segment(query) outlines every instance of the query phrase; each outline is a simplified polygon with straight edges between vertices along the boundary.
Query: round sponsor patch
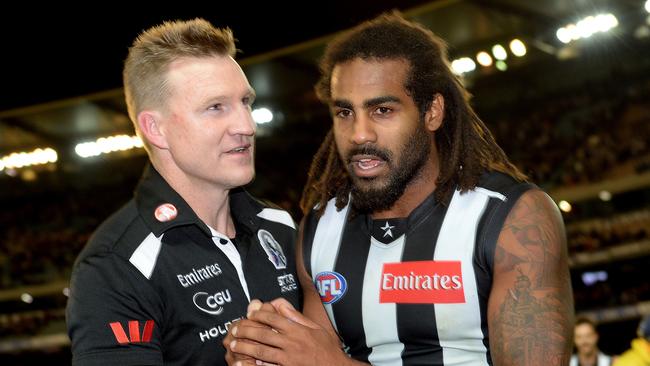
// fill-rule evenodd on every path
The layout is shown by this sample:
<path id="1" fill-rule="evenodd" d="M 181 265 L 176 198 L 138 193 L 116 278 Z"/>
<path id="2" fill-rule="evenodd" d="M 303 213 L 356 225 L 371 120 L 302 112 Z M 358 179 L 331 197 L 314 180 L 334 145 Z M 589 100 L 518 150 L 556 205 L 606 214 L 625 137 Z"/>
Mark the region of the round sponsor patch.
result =
<path id="1" fill-rule="evenodd" d="M 175 219 L 177 215 L 177 210 L 175 206 L 169 203 L 164 203 L 156 208 L 154 215 L 157 220 L 161 222 L 166 222 Z"/>
<path id="2" fill-rule="evenodd" d="M 314 282 L 321 298 L 322 303 L 327 304 L 333 304 L 343 297 L 347 289 L 347 282 L 343 276 L 340 273 L 327 271 L 325 272 L 321 272 L 317 274 Z"/>

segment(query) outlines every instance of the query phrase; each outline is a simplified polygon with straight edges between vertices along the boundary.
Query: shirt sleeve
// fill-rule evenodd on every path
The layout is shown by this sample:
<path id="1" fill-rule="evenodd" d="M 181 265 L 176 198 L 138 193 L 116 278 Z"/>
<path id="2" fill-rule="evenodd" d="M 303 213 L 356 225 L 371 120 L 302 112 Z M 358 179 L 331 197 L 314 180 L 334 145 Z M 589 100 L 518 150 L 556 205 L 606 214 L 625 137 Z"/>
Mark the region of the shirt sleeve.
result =
<path id="1" fill-rule="evenodd" d="M 69 335 L 72 343 L 73 365 L 104 365 L 109 364 L 125 366 L 130 365 L 162 365 L 161 339 L 162 301 L 146 278 L 126 260 L 113 253 L 88 257 L 78 263 L 72 274 L 69 299 L 66 311 L 66 319 Z"/>

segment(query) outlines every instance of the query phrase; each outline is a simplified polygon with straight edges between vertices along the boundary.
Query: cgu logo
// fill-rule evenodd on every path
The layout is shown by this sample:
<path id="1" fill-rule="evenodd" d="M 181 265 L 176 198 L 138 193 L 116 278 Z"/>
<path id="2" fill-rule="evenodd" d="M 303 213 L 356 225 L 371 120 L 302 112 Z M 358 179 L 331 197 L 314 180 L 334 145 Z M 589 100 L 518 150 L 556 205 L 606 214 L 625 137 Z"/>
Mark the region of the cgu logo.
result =
<path id="1" fill-rule="evenodd" d="M 202 311 L 214 315 L 220 315 L 223 311 L 223 305 L 232 301 L 231 295 L 228 289 L 224 291 L 220 291 L 212 295 L 205 292 L 197 292 L 193 297 L 193 301 L 196 307 Z"/>
<path id="2" fill-rule="evenodd" d="M 325 304 L 333 304 L 342 298 L 347 289 L 347 283 L 344 277 L 340 274 L 336 272 L 328 272 L 321 272 L 316 275 L 315 284 L 318 290 L 321 300 Z"/>

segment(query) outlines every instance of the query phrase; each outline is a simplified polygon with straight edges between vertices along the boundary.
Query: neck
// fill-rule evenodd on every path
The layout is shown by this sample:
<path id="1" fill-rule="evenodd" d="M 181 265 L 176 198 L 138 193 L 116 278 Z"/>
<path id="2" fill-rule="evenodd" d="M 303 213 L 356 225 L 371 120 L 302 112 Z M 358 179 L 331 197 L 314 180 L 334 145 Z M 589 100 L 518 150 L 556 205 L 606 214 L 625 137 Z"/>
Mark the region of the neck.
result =
<path id="1" fill-rule="evenodd" d="M 430 195 L 435 191 L 437 178 L 439 174 L 439 166 L 437 154 L 435 146 L 430 153 L 430 157 L 420 171 L 408 185 L 402 195 L 393 205 L 390 209 L 381 211 L 376 211 L 371 214 L 373 219 L 380 219 L 400 217 L 408 217 L 413 210 L 417 207 Z"/>
<path id="2" fill-rule="evenodd" d="M 595 350 L 594 351 L 587 353 L 583 353 L 578 355 L 579 357 L 580 364 L 584 366 L 593 365 L 595 366 L 597 363 L 597 358 L 598 352 L 599 351 Z"/>
<path id="3" fill-rule="evenodd" d="M 234 237 L 236 233 L 234 223 L 230 212 L 229 199 L 229 189 L 217 187 L 212 183 L 186 174 L 173 164 L 153 164 L 159 172 L 176 192 L 185 200 L 195 213 L 203 222 L 219 232 L 229 237 Z"/>

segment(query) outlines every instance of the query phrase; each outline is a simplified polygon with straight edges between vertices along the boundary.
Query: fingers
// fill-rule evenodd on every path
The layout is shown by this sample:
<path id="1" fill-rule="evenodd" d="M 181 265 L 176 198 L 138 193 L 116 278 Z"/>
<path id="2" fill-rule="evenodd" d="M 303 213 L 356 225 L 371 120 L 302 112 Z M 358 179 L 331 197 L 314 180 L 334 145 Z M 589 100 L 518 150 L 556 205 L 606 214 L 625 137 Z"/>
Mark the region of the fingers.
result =
<path id="1" fill-rule="evenodd" d="M 292 321 L 307 327 L 314 329 L 320 329 L 321 327 L 316 323 L 311 320 L 295 309 L 285 298 L 279 298 L 272 301 L 271 300 L 271 304 L 278 313 Z"/>
<path id="2" fill-rule="evenodd" d="M 277 348 L 262 344 L 255 344 L 246 342 L 242 342 L 239 340 L 235 340 L 230 343 L 228 348 L 231 353 L 238 354 L 242 354 L 251 357 L 255 360 L 252 364 L 259 365 L 279 365 L 282 354 L 281 350 Z M 233 365 L 238 366 L 242 366 L 251 364 L 250 358 L 245 360 L 238 361 Z M 241 361 L 241 364 L 236 363 Z"/>
<path id="3" fill-rule="evenodd" d="M 247 343 L 261 343 L 275 347 L 282 347 L 284 343 L 284 337 L 279 334 L 276 330 L 266 326 L 262 328 L 261 327 L 253 326 L 253 327 L 244 324 L 240 325 L 232 326 L 231 332 L 233 337 L 228 340 L 232 341 L 228 345 L 234 340 L 238 342 L 243 341 Z"/>

